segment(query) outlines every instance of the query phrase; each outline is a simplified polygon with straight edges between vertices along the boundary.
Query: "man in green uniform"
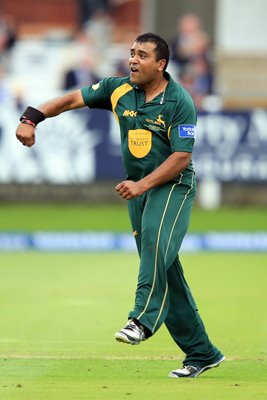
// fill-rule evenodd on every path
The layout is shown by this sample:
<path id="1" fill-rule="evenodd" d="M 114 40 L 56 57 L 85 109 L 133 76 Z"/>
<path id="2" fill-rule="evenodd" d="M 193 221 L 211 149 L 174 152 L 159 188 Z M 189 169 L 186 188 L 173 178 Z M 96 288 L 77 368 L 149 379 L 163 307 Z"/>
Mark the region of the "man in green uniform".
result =
<path id="1" fill-rule="evenodd" d="M 123 161 L 127 178 L 116 186 L 119 195 L 128 201 L 129 213 L 140 259 L 140 267 L 134 307 L 129 314 L 127 325 L 115 334 L 115 339 L 121 342 L 136 345 L 149 338 L 165 323 L 173 339 L 186 355 L 182 368 L 171 371 L 169 377 L 195 377 L 207 370 L 220 364 L 224 359 L 222 353 L 210 342 L 188 286 L 185 280 L 181 264 L 177 255 L 188 227 L 191 210 L 196 191 L 195 175 L 191 160 L 196 128 L 196 111 L 190 95 L 165 72 L 169 59 L 169 49 L 165 40 L 155 34 L 147 33 L 137 37 L 130 51 L 129 66 L 131 76 L 123 78 L 106 78 L 98 83 L 47 102 L 36 109 L 29 106 L 22 116 L 17 131 L 17 138 L 26 146 L 33 146 L 35 139 L 35 126 L 46 118 L 55 116 L 65 111 L 87 106 L 91 108 L 99 108 L 111 110 L 119 123 Z"/>

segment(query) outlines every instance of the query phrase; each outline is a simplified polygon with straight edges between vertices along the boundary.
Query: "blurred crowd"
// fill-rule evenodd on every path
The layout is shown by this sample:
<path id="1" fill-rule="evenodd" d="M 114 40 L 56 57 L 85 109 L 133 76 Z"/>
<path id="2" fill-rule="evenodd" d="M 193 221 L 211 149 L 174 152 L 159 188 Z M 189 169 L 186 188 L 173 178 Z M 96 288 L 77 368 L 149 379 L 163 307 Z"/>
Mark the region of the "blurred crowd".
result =
<path id="1" fill-rule="evenodd" d="M 16 28 L 13 20 L 10 15 L 6 15 L 0 10 L 0 103 L 6 100 L 7 90 L 5 83 L 5 79 L 7 72 L 8 74 L 10 59 L 11 51 L 15 44 L 17 37 L 16 32 Z"/>
<path id="2" fill-rule="evenodd" d="M 177 24 L 173 36 L 169 40 L 171 51 L 171 55 L 170 68 L 175 77 L 189 92 L 192 96 L 198 109 L 202 109 L 204 99 L 213 94 L 213 67 L 212 48 L 210 39 L 203 27 L 201 19 L 196 14 L 185 14 L 177 20 Z M 111 70 L 100 68 L 101 64 L 106 62 L 112 58 L 104 50 L 112 48 L 114 53 L 114 41 L 112 46 L 111 39 L 114 33 L 112 23 L 109 12 L 110 6 L 105 8 L 102 3 L 109 3 L 108 1 L 99 2 L 94 13 L 90 10 L 90 18 L 83 21 L 83 29 L 79 34 L 77 41 L 85 40 L 88 47 L 89 41 L 93 45 L 90 51 L 94 53 L 97 49 L 97 53 L 88 57 L 88 50 L 80 57 L 79 61 L 74 67 L 67 71 L 64 77 L 63 88 L 68 89 L 80 86 L 87 82 L 90 83 L 98 79 L 102 72 L 117 76 L 123 76 L 128 75 L 128 48 L 129 44 L 136 36 L 128 34 L 124 41 L 120 42 L 121 46 L 117 46 L 117 51 Z"/>
<path id="3" fill-rule="evenodd" d="M 172 60 L 174 64 L 177 77 L 181 84 L 189 91 L 193 98 L 198 109 L 202 108 L 203 99 L 213 93 L 213 79 L 212 56 L 212 52 L 210 40 L 202 25 L 200 18 L 196 15 L 192 14 L 187 14 L 178 19 L 176 28 L 176 32 L 171 42 L 171 48 Z"/>
<path id="4" fill-rule="evenodd" d="M 79 29 L 61 43 L 63 50 L 60 59 L 60 65 L 57 65 L 57 89 L 62 91 L 75 89 L 95 82 L 107 75 L 120 76 L 128 76 L 128 66 L 129 46 L 139 32 L 138 27 L 131 26 L 125 27 L 114 23 L 114 16 L 118 14 L 113 10 L 124 4 L 132 1 L 130 0 L 79 0 Z M 169 40 L 171 50 L 170 71 L 174 76 L 191 94 L 199 111 L 203 108 L 204 100 L 213 93 L 213 75 L 212 48 L 210 39 L 202 24 L 201 18 L 194 14 L 184 14 L 178 20 L 172 36 Z M 14 24 L 11 17 L 3 14 L 0 9 L 0 104 L 5 101 L 8 89 L 6 83 L 6 78 L 12 71 L 12 53 L 17 41 L 19 42 Z M 22 106 L 22 85 L 17 84 L 12 87 L 13 95 L 18 107 Z"/>
<path id="5" fill-rule="evenodd" d="M 16 30 L 14 20 L 13 20 L 11 15 L 5 15 L 0 11 L 0 61 L 1 65 L 7 62 L 6 60 L 8 57 L 10 51 L 13 47 L 15 43 L 16 39 Z"/>

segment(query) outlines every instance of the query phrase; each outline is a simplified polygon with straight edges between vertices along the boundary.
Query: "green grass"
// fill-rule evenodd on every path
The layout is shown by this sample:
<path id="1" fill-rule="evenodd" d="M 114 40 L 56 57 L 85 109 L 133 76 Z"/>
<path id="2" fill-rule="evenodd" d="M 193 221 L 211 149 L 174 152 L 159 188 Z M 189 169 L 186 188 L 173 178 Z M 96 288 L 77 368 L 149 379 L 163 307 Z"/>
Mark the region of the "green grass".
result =
<path id="1" fill-rule="evenodd" d="M 46 230 L 90 230 L 99 231 L 103 230 L 122 231 L 127 231 L 131 230 L 128 218 L 127 203 L 122 201 L 121 204 L 100 206 L 95 205 L 63 204 L 0 204 L 0 230 L 8 231 L 21 230 L 25 231 Z M 195 207 L 191 218 L 190 231 L 199 232 L 210 230 L 217 231 L 226 231 L 230 230 L 241 231 L 260 231 L 267 230 L 267 208 L 223 208 L 212 211 L 206 211 Z"/>
<path id="2" fill-rule="evenodd" d="M 0 301 L 1 313 L 0 336 L 0 400 L 41 400 L 65 400 L 102 399 L 116 400 L 134 398 L 142 399 L 175 400 L 182 398 L 186 400 L 238 400 L 265 399 L 267 390 L 267 345 L 266 339 L 267 329 L 266 306 L 267 254 L 221 254 L 205 253 L 181 256 L 187 278 L 196 298 L 201 313 L 212 341 L 225 353 L 227 360 L 218 368 L 191 380 L 176 380 L 167 377 L 168 371 L 179 366 L 183 357 L 181 351 L 177 348 L 164 327 L 152 338 L 139 346 L 127 346 L 116 342 L 113 338 L 114 332 L 124 324 L 133 301 L 138 267 L 137 255 L 121 253 L 48 253 L 27 252 L 23 253 L 0 253 Z"/>

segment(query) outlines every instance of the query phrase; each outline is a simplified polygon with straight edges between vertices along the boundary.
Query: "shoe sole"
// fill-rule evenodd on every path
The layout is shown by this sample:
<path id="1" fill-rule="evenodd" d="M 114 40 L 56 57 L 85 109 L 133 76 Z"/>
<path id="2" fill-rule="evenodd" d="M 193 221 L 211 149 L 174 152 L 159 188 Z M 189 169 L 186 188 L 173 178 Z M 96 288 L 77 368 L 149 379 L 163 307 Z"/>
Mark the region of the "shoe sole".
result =
<path id="1" fill-rule="evenodd" d="M 223 357 L 216 362 L 212 364 L 205 366 L 198 371 L 196 373 L 189 376 L 177 376 L 177 375 L 170 372 L 169 377 L 174 378 L 194 378 L 198 376 L 204 372 L 212 368 L 215 368 L 219 366 L 225 359 L 224 355 Z"/>
<path id="2" fill-rule="evenodd" d="M 120 342 L 123 343 L 127 344 L 136 345 L 140 344 L 140 341 L 133 341 L 133 339 L 129 337 L 129 336 L 124 333 L 117 332 L 115 335 L 115 339 Z"/>

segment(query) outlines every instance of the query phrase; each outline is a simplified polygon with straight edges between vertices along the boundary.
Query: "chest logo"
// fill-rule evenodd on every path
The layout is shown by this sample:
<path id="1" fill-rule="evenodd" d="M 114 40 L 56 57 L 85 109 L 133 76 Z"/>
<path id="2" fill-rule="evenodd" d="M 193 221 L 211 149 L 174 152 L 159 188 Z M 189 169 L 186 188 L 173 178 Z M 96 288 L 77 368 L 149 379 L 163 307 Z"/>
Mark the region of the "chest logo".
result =
<path id="1" fill-rule="evenodd" d="M 146 156 L 150 151 L 152 146 L 152 134 L 150 131 L 142 129 L 137 129 L 135 130 L 129 130 L 128 133 L 128 146 L 129 150 L 133 156 L 134 155 L 137 158 L 142 158 Z"/>
<path id="2" fill-rule="evenodd" d="M 166 128 L 166 124 L 164 120 L 162 118 L 163 115 L 159 115 L 155 121 L 154 123 L 161 125 L 165 128 Z"/>
<path id="3" fill-rule="evenodd" d="M 123 114 L 123 116 L 128 117 L 136 117 L 137 115 L 137 111 L 129 110 L 126 109 Z"/>
<path id="4" fill-rule="evenodd" d="M 155 120 L 147 118 L 146 121 L 151 125 L 146 125 L 147 127 L 153 131 L 164 131 L 166 128 L 166 123 L 164 119 L 162 118 L 163 116 L 161 113 Z"/>

